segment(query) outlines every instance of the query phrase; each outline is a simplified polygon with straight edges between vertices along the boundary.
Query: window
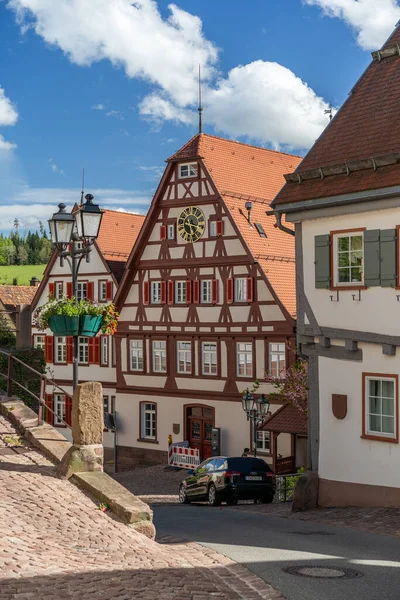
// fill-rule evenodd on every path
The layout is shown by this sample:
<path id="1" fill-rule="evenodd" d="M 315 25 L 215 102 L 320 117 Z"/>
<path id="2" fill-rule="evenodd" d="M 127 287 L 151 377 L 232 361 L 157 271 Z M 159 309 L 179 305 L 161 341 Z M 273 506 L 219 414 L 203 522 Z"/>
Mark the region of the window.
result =
<path id="1" fill-rule="evenodd" d="M 175 284 L 175 302 L 179 304 L 180 303 L 186 303 L 186 281 L 176 281 Z"/>
<path id="2" fill-rule="evenodd" d="M 89 342 L 87 337 L 83 337 L 81 335 L 78 339 L 78 360 L 79 364 L 88 364 L 89 354 Z"/>
<path id="3" fill-rule="evenodd" d="M 166 354 L 166 341 L 153 341 L 153 372 L 167 373 Z"/>
<path id="4" fill-rule="evenodd" d="M 65 396 L 62 394 L 54 394 L 54 402 L 53 406 L 54 414 L 54 425 L 63 425 L 62 421 L 65 421 L 66 414 L 65 407 Z"/>
<path id="5" fill-rule="evenodd" d="M 142 402 L 140 405 L 141 416 L 140 417 L 140 426 L 141 424 L 140 437 L 141 439 L 145 439 L 156 440 L 156 404 Z"/>
<path id="6" fill-rule="evenodd" d="M 365 409 L 366 413 L 365 426 L 365 433 L 367 436 L 392 438 L 393 439 L 397 437 L 397 428 L 396 424 L 397 420 L 397 382 L 395 377 L 368 376 L 364 376 L 365 396 Z"/>
<path id="7" fill-rule="evenodd" d="M 359 285 L 363 283 L 363 232 L 343 233 L 335 234 L 333 239 L 334 257 L 334 284 L 344 286 L 354 284 Z"/>
<path id="8" fill-rule="evenodd" d="M 55 282 L 55 298 L 57 299 L 61 299 L 63 296 L 63 282 Z"/>
<path id="9" fill-rule="evenodd" d="M 161 282 L 151 282 L 151 303 L 154 304 L 160 304 L 161 302 Z"/>
<path id="10" fill-rule="evenodd" d="M 189 164 L 183 164 L 179 165 L 179 178 L 197 177 L 197 164 L 195 163 L 191 163 Z"/>
<path id="11" fill-rule="evenodd" d="M 107 336 L 102 336 L 101 339 L 101 365 L 104 366 L 108 366 L 109 360 L 108 353 L 109 345 L 108 347 L 109 341 Z"/>
<path id="12" fill-rule="evenodd" d="M 66 361 L 66 337 L 62 337 L 58 336 L 55 339 L 56 353 L 55 351 L 56 362 L 61 363 L 65 363 Z"/>
<path id="13" fill-rule="evenodd" d="M 268 237 L 267 236 L 263 227 L 262 224 L 258 223 L 254 223 L 255 226 L 260 236 L 260 237 L 264 238 Z"/>
<path id="14" fill-rule="evenodd" d="M 266 431 L 258 430 L 257 433 L 257 439 L 256 444 L 257 450 L 268 453 L 271 453 L 271 439 L 270 432 Z M 254 441 L 253 443 L 253 450 L 254 448 Z"/>
<path id="15" fill-rule="evenodd" d="M 269 343 L 269 373 L 273 376 L 278 377 L 283 375 L 286 367 L 286 350 L 285 343 Z"/>
<path id="16" fill-rule="evenodd" d="M 209 222 L 209 236 L 212 237 L 216 237 L 217 235 L 217 222 L 214 220 L 210 221 Z"/>
<path id="17" fill-rule="evenodd" d="M 45 336 L 43 335 L 35 335 L 34 338 L 34 348 L 45 350 Z"/>
<path id="18" fill-rule="evenodd" d="M 130 369 L 133 371 L 143 371 L 144 366 L 143 359 L 143 340 L 130 340 Z"/>
<path id="19" fill-rule="evenodd" d="M 191 374 L 192 370 L 192 346 L 191 342 L 177 342 L 177 369 L 178 373 Z"/>
<path id="20" fill-rule="evenodd" d="M 107 300 L 107 282 L 105 281 L 100 281 L 99 284 L 99 302 L 106 302 Z"/>
<path id="21" fill-rule="evenodd" d="M 175 224 L 168 224 L 167 227 L 167 239 L 170 240 L 174 240 L 175 238 Z"/>
<path id="22" fill-rule="evenodd" d="M 252 342 L 248 343 L 237 343 L 237 375 L 240 377 L 251 377 L 253 372 L 253 353 Z"/>
<path id="23" fill-rule="evenodd" d="M 106 429 L 107 427 L 105 420 L 105 415 L 108 414 L 113 414 L 115 410 L 115 396 L 111 396 L 105 395 L 103 397 L 103 405 L 104 425 Z"/>
<path id="24" fill-rule="evenodd" d="M 237 278 L 234 280 L 235 284 L 235 302 L 246 302 L 247 300 L 247 278 Z"/>
<path id="25" fill-rule="evenodd" d="M 203 375 L 217 375 L 217 346 L 216 342 L 202 342 L 202 371 Z"/>
<path id="26" fill-rule="evenodd" d="M 201 280 L 200 284 L 201 288 L 200 297 L 201 303 L 211 303 L 212 301 L 212 280 Z"/>
<path id="27" fill-rule="evenodd" d="M 87 282 L 78 282 L 77 285 L 77 300 L 86 299 L 87 297 Z"/>

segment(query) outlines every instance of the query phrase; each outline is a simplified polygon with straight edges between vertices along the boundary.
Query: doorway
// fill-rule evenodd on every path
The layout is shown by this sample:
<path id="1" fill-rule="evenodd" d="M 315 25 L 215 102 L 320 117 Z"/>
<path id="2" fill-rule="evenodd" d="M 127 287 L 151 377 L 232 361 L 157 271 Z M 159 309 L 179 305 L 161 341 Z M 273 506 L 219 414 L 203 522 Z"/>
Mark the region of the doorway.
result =
<path id="1" fill-rule="evenodd" d="M 200 460 L 202 461 L 212 456 L 212 445 L 211 447 L 212 429 L 215 424 L 215 409 L 211 407 L 202 405 L 191 405 L 185 407 L 186 436 L 189 442 L 189 447 L 192 448 L 198 449 L 200 454 Z"/>

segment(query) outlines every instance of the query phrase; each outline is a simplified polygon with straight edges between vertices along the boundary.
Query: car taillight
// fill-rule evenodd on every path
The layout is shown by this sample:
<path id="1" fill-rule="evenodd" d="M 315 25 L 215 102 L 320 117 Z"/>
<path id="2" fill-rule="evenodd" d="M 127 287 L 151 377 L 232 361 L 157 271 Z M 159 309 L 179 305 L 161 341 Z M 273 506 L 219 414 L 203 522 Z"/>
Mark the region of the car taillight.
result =
<path id="1" fill-rule="evenodd" d="M 275 473 L 271 472 L 267 472 L 266 475 L 268 477 L 275 478 Z"/>
<path id="2" fill-rule="evenodd" d="M 225 474 L 226 477 L 230 479 L 234 478 L 232 477 L 240 476 L 240 472 L 234 471 L 227 471 Z"/>

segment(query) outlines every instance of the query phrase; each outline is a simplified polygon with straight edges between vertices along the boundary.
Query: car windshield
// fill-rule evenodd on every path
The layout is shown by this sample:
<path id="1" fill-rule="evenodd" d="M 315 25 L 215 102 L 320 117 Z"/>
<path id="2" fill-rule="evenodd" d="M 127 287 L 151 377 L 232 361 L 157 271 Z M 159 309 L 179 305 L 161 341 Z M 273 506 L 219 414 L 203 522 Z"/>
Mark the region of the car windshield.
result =
<path id="1" fill-rule="evenodd" d="M 244 457 L 238 457 L 236 458 L 229 458 L 227 462 L 228 462 L 228 469 L 231 470 L 241 472 L 247 472 L 252 470 L 269 472 L 272 470 L 267 463 L 261 459 L 256 458 Z"/>

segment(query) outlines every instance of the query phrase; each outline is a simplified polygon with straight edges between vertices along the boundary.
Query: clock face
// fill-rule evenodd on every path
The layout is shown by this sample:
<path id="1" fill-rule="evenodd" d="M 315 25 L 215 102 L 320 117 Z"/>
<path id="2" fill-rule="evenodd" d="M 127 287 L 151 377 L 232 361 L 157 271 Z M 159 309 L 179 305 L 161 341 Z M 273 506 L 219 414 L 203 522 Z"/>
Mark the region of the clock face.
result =
<path id="1" fill-rule="evenodd" d="M 177 226 L 180 237 L 187 242 L 195 242 L 203 236 L 205 229 L 205 219 L 204 214 L 198 207 L 189 207 L 182 211 L 177 220 Z"/>

